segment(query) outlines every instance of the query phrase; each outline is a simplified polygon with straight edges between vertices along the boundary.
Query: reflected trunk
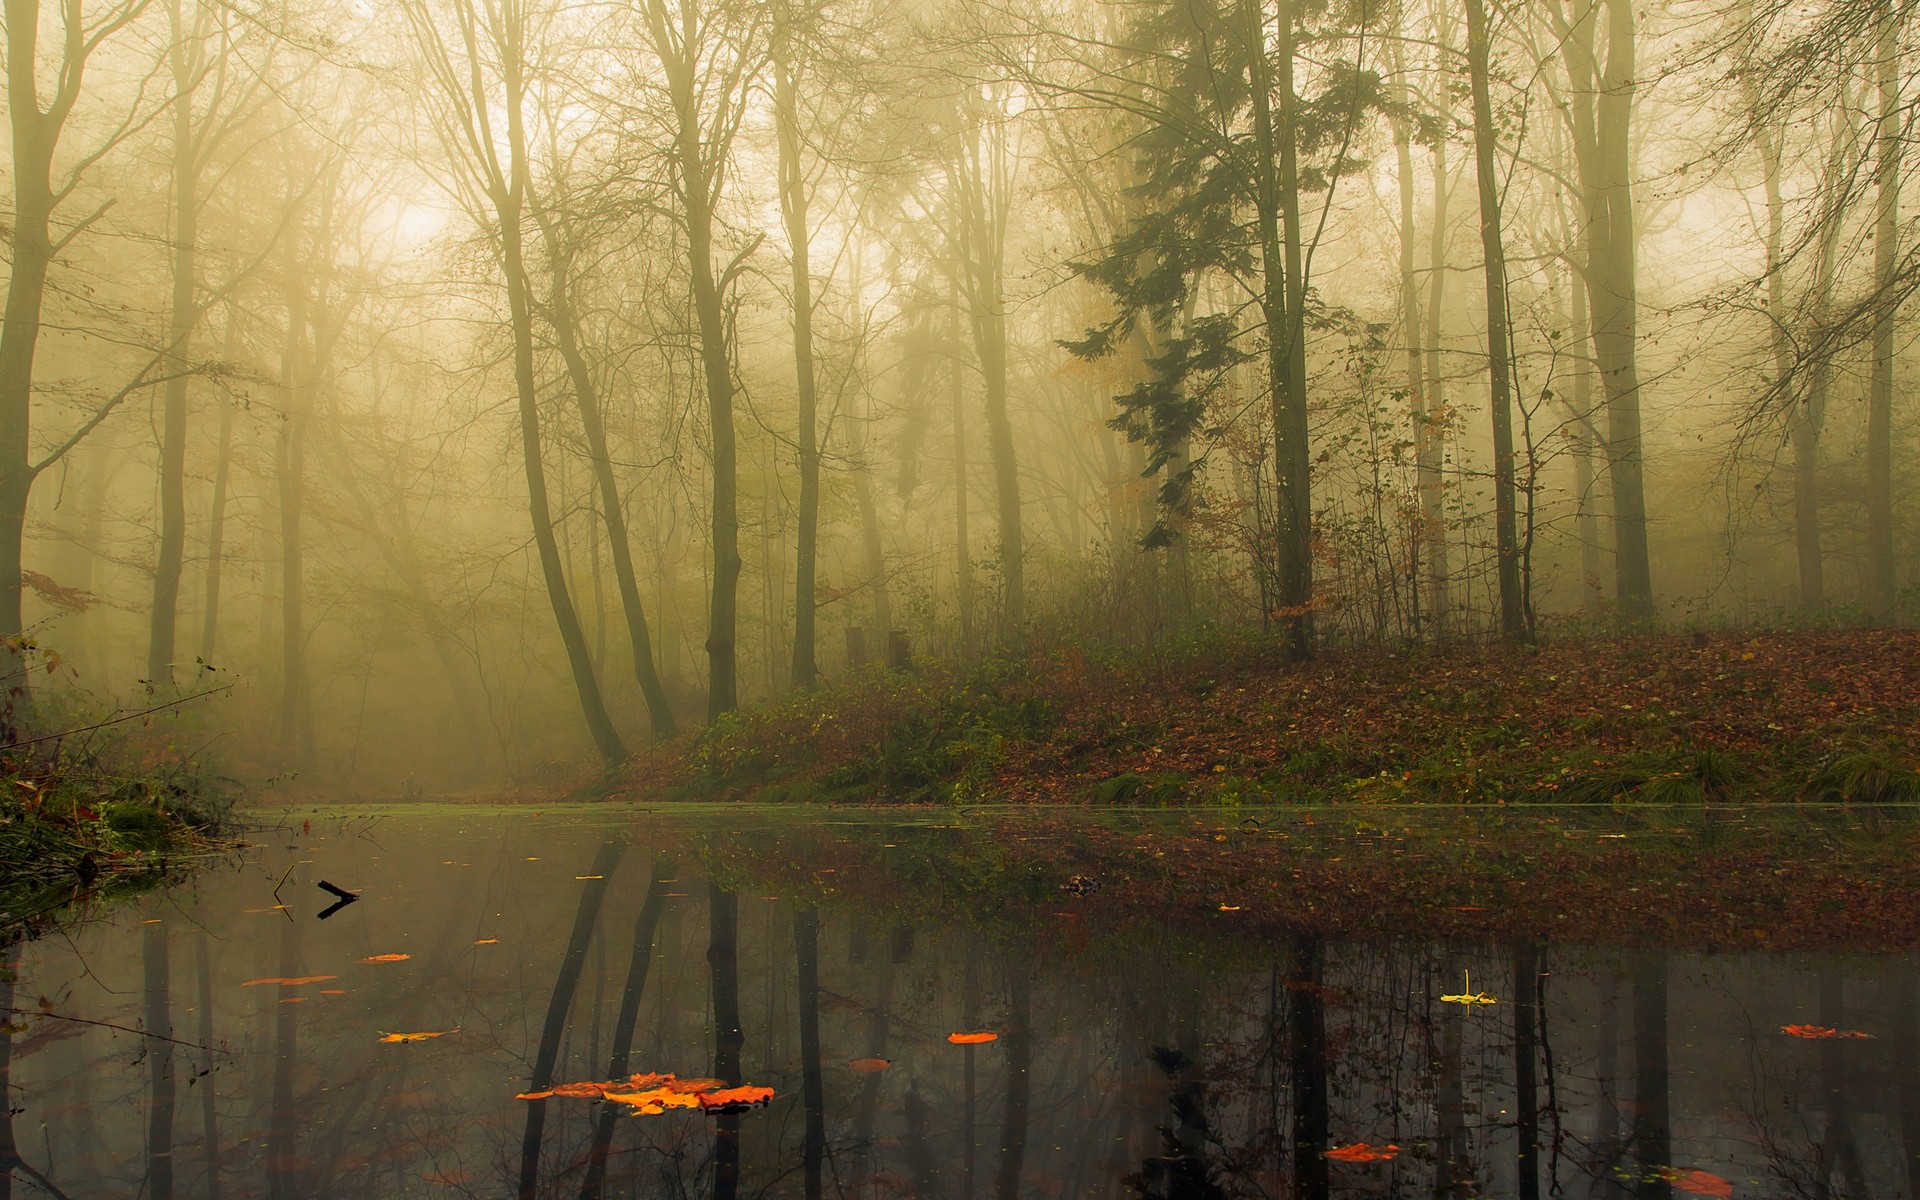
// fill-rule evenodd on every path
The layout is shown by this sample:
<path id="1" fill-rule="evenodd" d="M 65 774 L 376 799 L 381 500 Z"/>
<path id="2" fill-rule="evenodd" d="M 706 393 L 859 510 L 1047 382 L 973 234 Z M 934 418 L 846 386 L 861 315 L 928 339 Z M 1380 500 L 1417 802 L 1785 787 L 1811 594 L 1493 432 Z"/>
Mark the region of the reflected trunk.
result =
<path id="1" fill-rule="evenodd" d="M 171 1200 L 173 1193 L 173 1142 L 176 1088 L 173 1067 L 175 1047 L 172 1038 L 169 959 L 166 926 L 164 921 L 143 925 L 144 1005 L 144 1028 L 151 1035 L 144 1044 L 148 1070 L 148 1102 L 146 1195 L 153 1200 Z"/>
<path id="2" fill-rule="evenodd" d="M 1523 942 L 1514 949 L 1514 1065 L 1518 1184 L 1519 1200 L 1539 1200 L 1539 1103 L 1537 1079 L 1537 1024 L 1539 1017 L 1538 996 L 1542 978 L 1539 947 Z"/>
<path id="3" fill-rule="evenodd" d="M 801 909 L 794 914 L 798 1001 L 805 1123 L 802 1163 L 805 1200 L 821 1200 L 825 1137 L 824 1090 L 820 1047 L 819 915 L 814 909 Z"/>
<path id="4" fill-rule="evenodd" d="M 538 1092 L 551 1086 L 569 1012 L 608 887 L 626 849 L 626 843 L 609 839 L 601 844 L 582 888 L 569 938 L 550 997 L 532 1071 L 525 1090 Z M 518 1193 L 521 1200 L 534 1200 L 537 1190 L 540 1154 L 548 1100 L 525 1101 L 528 1106 L 522 1141 Z"/>
<path id="5" fill-rule="evenodd" d="M 1640 1195 L 1667 1200 L 1673 1191 L 1664 1173 L 1671 1169 L 1672 1155 L 1669 1101 L 1668 966 L 1665 953 L 1649 952 L 1635 968 L 1632 981 L 1634 1017 L 1634 1065 L 1635 1099 L 1633 1135 Z"/>
<path id="6" fill-rule="evenodd" d="M 1001 1040 L 1005 1047 L 1007 1076 L 1005 1105 L 1000 1143 L 1000 1160 L 996 1192 L 997 1200 L 1018 1200 L 1030 1118 L 1030 1070 L 1032 1046 L 1030 979 L 1024 964 L 1009 963 L 1009 1007 L 1008 1026 Z"/>
<path id="7" fill-rule="evenodd" d="M 744 1043 L 739 1004 L 738 951 L 738 898 L 735 893 L 722 890 L 718 883 L 709 882 L 710 934 L 707 955 L 711 973 L 712 1009 L 715 1044 L 713 1074 L 731 1087 L 740 1085 L 740 1057 Z M 740 1114 L 727 1114 L 716 1117 L 713 1181 L 713 1200 L 734 1200 L 738 1192 L 740 1160 Z"/>
<path id="8" fill-rule="evenodd" d="M 655 862 L 649 889 L 634 927 L 629 966 L 616 1025 L 613 1031 L 606 1079 L 615 1080 L 627 1077 L 634 1030 L 654 954 L 668 884 L 664 880 L 672 876 L 675 868 L 670 861 Z M 605 1103 L 598 1114 L 581 1192 L 582 1200 L 596 1200 L 600 1197 L 618 1112 L 615 1105 Z"/>
<path id="9" fill-rule="evenodd" d="M 299 1050 L 298 1027 L 298 1005 L 282 1003 L 275 1008 L 275 1051 L 265 1169 L 269 1200 L 303 1200 L 308 1195 L 309 1176 L 299 1158 L 294 1086 Z M 284 978 L 302 975 L 299 962 L 300 926 L 292 920 L 281 921 L 279 972 Z"/>
<path id="10" fill-rule="evenodd" d="M 1293 1105 L 1292 1138 L 1294 1175 L 1301 1200 L 1324 1200 L 1329 1194 L 1329 1170 L 1325 1153 L 1330 1146 L 1327 1045 L 1324 1018 L 1324 943 L 1319 935 L 1298 934 L 1293 947 L 1289 978 L 1289 1051 Z"/>
<path id="11" fill-rule="evenodd" d="M 197 1084 L 200 1095 L 206 1177 L 204 1192 L 206 1200 L 220 1200 L 222 1163 L 214 1069 L 214 1005 L 209 945 L 210 935 L 204 929 L 196 939 L 196 965 L 199 1005 L 198 1042 L 204 1047 Z"/>

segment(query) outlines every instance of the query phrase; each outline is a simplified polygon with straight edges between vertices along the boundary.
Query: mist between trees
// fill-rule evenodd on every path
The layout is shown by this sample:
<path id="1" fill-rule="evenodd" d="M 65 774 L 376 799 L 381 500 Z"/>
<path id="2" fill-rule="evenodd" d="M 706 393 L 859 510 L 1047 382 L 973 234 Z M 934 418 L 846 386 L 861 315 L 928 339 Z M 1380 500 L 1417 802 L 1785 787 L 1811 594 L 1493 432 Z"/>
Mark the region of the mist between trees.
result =
<path id="1" fill-rule="evenodd" d="M 80 690 L 116 700 L 235 683 L 210 722 L 259 768 L 481 777 L 634 746 L 901 653 L 945 663 L 1060 640 L 1140 653 L 1205 628 L 1268 630 L 1296 657 L 1325 645 L 1727 622 L 1912 619 L 1915 603 L 1913 337 L 1900 309 L 1917 281 L 1912 0 L 1329 0 L 773 0 L 359 0 L 5 0 L 8 287 L 0 349 L 0 627 L 15 735 L 42 726 Z"/>

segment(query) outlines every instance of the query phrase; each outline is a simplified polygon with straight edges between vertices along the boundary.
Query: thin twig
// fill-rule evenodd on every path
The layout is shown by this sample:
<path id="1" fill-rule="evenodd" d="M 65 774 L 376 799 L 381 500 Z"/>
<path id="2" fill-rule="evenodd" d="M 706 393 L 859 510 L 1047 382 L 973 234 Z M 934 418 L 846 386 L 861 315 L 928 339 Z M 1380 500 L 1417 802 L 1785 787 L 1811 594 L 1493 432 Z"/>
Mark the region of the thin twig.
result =
<path id="1" fill-rule="evenodd" d="M 218 1053 L 233 1057 L 231 1051 L 198 1043 L 185 1041 L 133 1027 L 102 1021 L 75 1017 L 39 1009 L 10 1008 L 4 1012 L 17 1015 L 28 1015 L 111 1029 L 190 1048 L 199 1049 L 208 1053 Z"/>

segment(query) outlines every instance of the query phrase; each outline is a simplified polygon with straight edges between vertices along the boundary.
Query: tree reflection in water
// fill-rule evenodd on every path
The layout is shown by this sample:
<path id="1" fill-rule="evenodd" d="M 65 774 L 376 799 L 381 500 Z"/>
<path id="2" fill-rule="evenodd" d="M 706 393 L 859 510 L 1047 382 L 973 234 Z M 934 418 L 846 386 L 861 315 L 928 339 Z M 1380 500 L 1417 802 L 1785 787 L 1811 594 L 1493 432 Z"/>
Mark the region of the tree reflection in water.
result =
<path id="1" fill-rule="evenodd" d="M 449 863 L 435 844 L 391 838 L 349 917 L 322 924 L 257 903 L 260 875 L 209 878 L 152 926 L 135 913 L 24 947 L 9 1007 L 28 1009 L 0 1051 L 14 1115 L 0 1122 L 1 1200 L 19 1193 L 96 1197 L 173 1194 L 367 1198 L 419 1193 L 681 1200 L 1124 1200 L 1299 1200 L 1452 1196 L 1669 1196 L 1725 1178 L 1739 1195 L 1909 1196 L 1920 1134 L 1915 978 L 1905 959 L 1603 951 L 1522 939 L 1497 947 L 1300 934 L 1280 941 L 1196 935 L 1137 921 L 1106 926 L 1097 902 L 1065 906 L 1051 882 L 1022 921 L 939 913 L 901 893 L 844 897 L 703 874 L 661 854 L 646 877 L 618 871 L 632 835 L 554 825 L 537 853 L 509 832 Z M 666 1070 L 773 1087 L 771 1107 L 719 1118 L 675 1111 L 648 1118 L 586 1099 L 512 1100 L 517 1090 Z M 141 1054 L 138 1034 L 33 1018 L 41 995 L 61 1013 L 132 1029 L 166 1027 L 189 1045 Z M 1861 1031 L 1881 1040 L 1791 1038 L 1779 1030 L 1796 1022 Z M 1398 1148 L 1377 1161 L 1329 1160 L 1327 1151 L 1361 1142 Z M 1497 1004 L 1443 1003 L 1467 970 Z M 359 960 L 404 943 L 414 958 L 379 968 Z M 392 1028 L 443 1032 L 417 1044 L 379 1044 Z M 241 988 L 248 980 L 323 976 L 335 983 Z M 947 1034 L 980 1029 L 997 1040 L 956 1046 Z"/>

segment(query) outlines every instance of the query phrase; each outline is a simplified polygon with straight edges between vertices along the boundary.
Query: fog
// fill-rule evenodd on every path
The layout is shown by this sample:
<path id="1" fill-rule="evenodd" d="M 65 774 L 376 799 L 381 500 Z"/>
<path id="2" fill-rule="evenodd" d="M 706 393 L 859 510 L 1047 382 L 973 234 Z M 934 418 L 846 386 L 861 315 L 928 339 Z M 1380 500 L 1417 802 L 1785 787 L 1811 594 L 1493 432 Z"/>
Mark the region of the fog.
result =
<path id="1" fill-rule="evenodd" d="M 303 775 L 347 787 L 472 786 L 628 753 L 731 712 L 891 662 L 955 665 L 1041 645 L 1143 657 L 1196 638 L 1259 630 L 1299 657 L 1329 646 L 1788 622 L 1909 622 L 1916 612 L 1912 289 L 1917 281 L 1914 8 L 1905 0 L 1329 0 L 620 0 L 366 0 L 330 6 L 248 0 L 6 0 L 6 306 L 0 340 L 0 627 L 14 738 L 174 700 L 171 753 L 217 745 L 241 776 Z"/>

